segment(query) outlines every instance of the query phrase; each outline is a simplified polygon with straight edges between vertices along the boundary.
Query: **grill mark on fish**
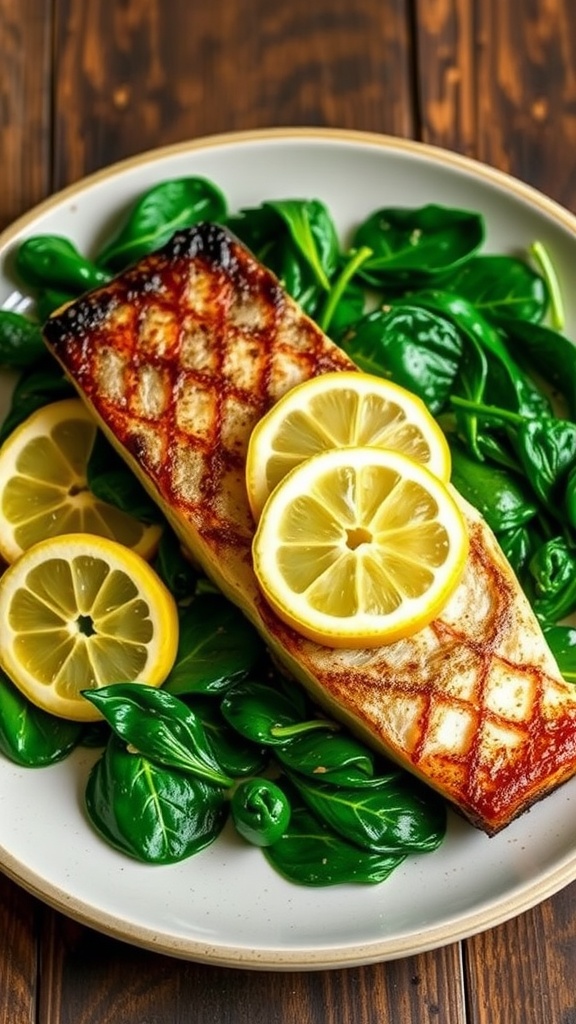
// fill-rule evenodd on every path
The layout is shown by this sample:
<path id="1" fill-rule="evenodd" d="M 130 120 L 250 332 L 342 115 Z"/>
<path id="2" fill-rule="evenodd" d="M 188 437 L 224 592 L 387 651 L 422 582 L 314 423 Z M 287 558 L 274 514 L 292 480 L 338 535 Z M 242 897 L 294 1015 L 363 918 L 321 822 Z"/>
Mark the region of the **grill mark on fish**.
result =
<path id="1" fill-rule="evenodd" d="M 228 596 L 242 607 L 265 637 L 275 658 L 309 689 L 313 697 L 370 742 L 438 790 L 474 824 L 492 835 L 576 771 L 576 700 L 573 688 L 562 679 L 535 617 L 488 527 L 474 510 L 458 496 L 470 532 L 470 552 L 465 574 L 437 620 L 411 638 L 375 650 L 339 651 L 309 642 L 278 620 L 257 589 L 250 550 L 254 529 L 245 494 L 244 464 L 247 441 L 253 425 L 284 392 L 302 380 L 327 371 L 356 368 L 285 293 L 276 279 L 227 231 L 214 225 L 200 225 L 177 233 L 170 243 L 103 287 L 83 297 L 47 322 L 45 339 L 106 432 L 158 502 L 186 546 Z"/>

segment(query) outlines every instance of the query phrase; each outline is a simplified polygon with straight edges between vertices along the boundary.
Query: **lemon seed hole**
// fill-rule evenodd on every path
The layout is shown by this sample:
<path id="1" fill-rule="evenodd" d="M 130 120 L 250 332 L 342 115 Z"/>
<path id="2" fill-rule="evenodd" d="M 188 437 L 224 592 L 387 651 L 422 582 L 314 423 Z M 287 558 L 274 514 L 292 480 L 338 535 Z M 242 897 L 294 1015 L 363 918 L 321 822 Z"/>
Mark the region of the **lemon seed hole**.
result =
<path id="1" fill-rule="evenodd" d="M 93 621 L 90 615 L 85 615 L 81 614 L 77 617 L 76 622 L 79 633 L 88 637 L 94 635 L 96 631 L 94 627 Z"/>
<path id="2" fill-rule="evenodd" d="M 363 527 L 356 527 L 351 529 L 346 529 L 346 544 L 351 550 L 355 550 L 363 544 L 371 543 L 373 539 L 372 535 L 369 530 Z"/>

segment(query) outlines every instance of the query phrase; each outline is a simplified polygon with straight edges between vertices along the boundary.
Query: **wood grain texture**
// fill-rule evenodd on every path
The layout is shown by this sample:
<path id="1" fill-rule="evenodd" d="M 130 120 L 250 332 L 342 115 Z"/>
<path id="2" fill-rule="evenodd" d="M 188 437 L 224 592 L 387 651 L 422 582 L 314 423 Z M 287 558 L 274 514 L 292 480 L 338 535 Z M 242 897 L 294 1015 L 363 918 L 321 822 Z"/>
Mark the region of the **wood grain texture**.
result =
<path id="1" fill-rule="evenodd" d="M 56 31 L 56 154 L 55 183 L 58 187 L 114 160 L 160 145 L 220 132 L 278 125 L 324 125 L 352 127 L 409 135 L 413 132 L 408 0 L 355 0 L 294 0 L 289 4 L 271 4 L 266 0 L 230 4 L 229 0 L 170 0 L 170 17 L 163 16 L 161 0 L 129 0 L 111 5 L 105 0 L 81 4 L 72 0 L 58 0 Z"/>
<path id="2" fill-rule="evenodd" d="M 532 1022 L 546 1024 L 576 1024 L 576 927 L 576 882 L 562 892 L 530 911 L 498 928 L 467 941 L 465 956 L 468 974 L 468 987 L 471 994 L 470 1005 L 475 1008 L 470 1017 L 470 1024 L 522 1024 Z"/>
<path id="3" fill-rule="evenodd" d="M 41 973 L 45 978 L 39 1007 L 41 1024 L 140 1024 L 234 1024 L 379 1024 L 393 1020 L 394 1024 L 465 1024 L 459 946 L 391 963 L 339 971 L 294 973 L 254 972 L 188 963 L 136 949 L 98 934 L 55 914 L 50 931 L 43 941 L 44 957 Z"/>
<path id="4" fill-rule="evenodd" d="M 477 87 L 478 103 L 478 152 L 480 157 L 518 176 L 537 187 L 576 212 L 576 172 L 573 160 L 567 155 L 576 152 L 576 7 L 572 0 L 523 0 L 517 5 L 492 0 L 477 5 L 477 36 L 480 53 Z"/>
<path id="5" fill-rule="evenodd" d="M 44 911 L 39 903 L 0 874 L 0 1024 L 31 1024 L 36 1021 L 37 973 L 37 946 L 38 920 Z"/>
<path id="6" fill-rule="evenodd" d="M 514 3 L 490 0 L 415 0 L 415 40 L 418 68 L 418 100 L 423 140 L 465 153 L 521 178 L 576 212 L 576 164 L 568 155 L 576 152 L 576 6 L 572 0 L 519 0 Z"/>
<path id="7" fill-rule="evenodd" d="M 0 229 L 47 195 L 51 188 L 51 78 L 50 45 L 51 37 L 50 0 L 2 0 L 0 7 L 0 162 L 2 170 L 2 187 L 0 191 Z"/>
<path id="8" fill-rule="evenodd" d="M 457 151 L 472 157 L 477 156 L 477 105 L 475 43 L 475 4 L 469 0 L 415 0 L 414 42 L 417 70 L 417 95 L 420 137 L 423 141 Z"/>
<path id="9" fill-rule="evenodd" d="M 418 56 L 418 105 L 423 140 L 471 155 L 526 181 L 576 211 L 576 163 L 565 155 L 576 152 L 576 8 L 570 0 L 521 0 L 514 4 L 493 0 L 416 0 L 415 40 Z M 576 942 L 576 886 L 571 886 L 529 913 L 464 943 L 470 1024 L 523 1024 L 528 1021 L 556 1024 L 576 1023 L 576 998 L 570 978 L 575 976 Z"/>
<path id="10" fill-rule="evenodd" d="M 53 190 L 115 160 L 160 145 L 217 132 L 280 125 L 340 126 L 415 137 L 474 156 L 514 173 L 576 211 L 576 5 L 570 0 L 344 0 L 293 0 L 288 6 L 255 0 L 0 0 L 0 152 L 3 170 L 0 227 Z M 127 946 L 85 928 L 40 904 L 6 879 L 0 879 L 0 1024 L 339 1024 L 576 1024 L 576 884 L 519 918 L 464 943 L 405 960 L 343 971 L 278 974 L 230 970 L 182 962 Z"/>

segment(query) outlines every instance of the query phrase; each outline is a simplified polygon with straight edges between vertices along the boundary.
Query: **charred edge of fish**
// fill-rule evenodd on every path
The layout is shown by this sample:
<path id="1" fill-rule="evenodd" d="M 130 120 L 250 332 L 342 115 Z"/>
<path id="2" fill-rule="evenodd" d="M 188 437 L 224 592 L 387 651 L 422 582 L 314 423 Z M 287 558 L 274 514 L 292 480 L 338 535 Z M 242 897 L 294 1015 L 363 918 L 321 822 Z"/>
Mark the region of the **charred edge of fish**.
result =
<path id="1" fill-rule="evenodd" d="M 173 259 L 188 259 L 193 260 L 202 255 L 211 262 L 219 264 L 225 270 L 230 270 L 233 264 L 237 261 L 231 244 L 236 241 L 235 236 L 221 225 L 211 222 L 201 222 L 186 229 L 178 230 L 160 251 Z"/>
<path id="2" fill-rule="evenodd" d="M 47 340 L 56 347 L 67 344 L 72 341 L 77 342 L 79 338 L 90 333 L 106 322 L 111 312 L 119 303 L 119 296 L 112 290 L 101 289 L 98 293 L 98 301 L 94 301 L 91 294 L 79 298 L 69 305 L 51 315 L 43 327 L 43 332 Z"/>

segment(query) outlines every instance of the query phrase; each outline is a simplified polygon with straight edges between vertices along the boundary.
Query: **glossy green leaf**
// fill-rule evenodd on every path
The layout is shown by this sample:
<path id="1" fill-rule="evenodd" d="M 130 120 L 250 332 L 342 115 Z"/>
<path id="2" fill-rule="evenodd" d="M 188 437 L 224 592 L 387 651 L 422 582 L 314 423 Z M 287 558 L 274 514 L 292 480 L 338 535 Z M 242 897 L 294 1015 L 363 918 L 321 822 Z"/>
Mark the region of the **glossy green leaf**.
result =
<path id="1" fill-rule="evenodd" d="M 568 526 L 576 531 L 576 466 L 572 466 L 569 470 L 566 479 L 564 491 L 564 509 Z"/>
<path id="2" fill-rule="evenodd" d="M 290 703 L 298 715 L 300 722 L 308 722 L 316 713 L 316 709 L 303 686 L 294 679 L 286 674 L 269 661 L 265 666 L 266 670 L 260 677 L 273 694 L 281 693 Z"/>
<path id="3" fill-rule="evenodd" d="M 503 324 L 509 346 L 519 362 L 539 374 L 550 386 L 555 393 L 564 396 L 572 419 L 576 419 L 576 345 L 562 334 L 546 325 L 514 320 Z"/>
<path id="4" fill-rule="evenodd" d="M 314 318 L 325 290 L 318 282 L 306 258 L 296 246 L 287 230 L 282 228 L 281 221 L 276 219 L 273 237 L 264 245 L 265 264 L 279 280 L 282 286 L 308 315 Z"/>
<path id="5" fill-rule="evenodd" d="M 293 243 L 310 268 L 318 284 L 328 291 L 330 284 L 329 279 L 336 269 L 339 257 L 339 242 L 334 224 L 325 204 L 315 199 L 309 200 L 286 199 L 267 201 L 264 205 L 274 210 L 287 227 Z"/>
<path id="6" fill-rule="evenodd" d="M 564 302 L 561 284 L 554 261 L 546 244 L 537 239 L 532 242 L 528 248 L 529 255 L 539 271 L 545 283 L 549 299 L 549 307 L 548 312 L 551 325 L 555 330 L 563 330 L 565 322 Z"/>
<path id="7" fill-rule="evenodd" d="M 561 673 L 566 680 L 572 683 L 576 683 L 576 630 L 573 626 L 549 625 L 544 625 L 543 629 L 546 640 L 556 660 Z"/>
<path id="8" fill-rule="evenodd" d="M 501 431 L 488 432 L 485 425 L 478 438 L 478 446 L 481 459 L 489 461 L 498 466 L 511 471 L 518 477 L 524 478 L 526 483 L 520 462 L 514 452 L 508 436 Z"/>
<path id="9" fill-rule="evenodd" d="M 22 374 L 16 383 L 12 395 L 9 409 L 0 429 L 0 442 L 6 439 L 14 429 L 32 413 L 43 406 L 57 400 L 75 395 L 75 389 L 65 377 L 62 370 L 55 360 L 46 355 L 44 359 L 38 361 Z"/>
<path id="10" fill-rule="evenodd" d="M 342 335 L 345 329 L 362 317 L 366 303 L 366 295 L 361 282 L 354 279 L 372 254 L 370 249 L 364 247 L 358 250 L 352 250 L 341 259 L 339 267 L 333 276 L 328 293 L 320 304 L 316 317 L 317 322 L 321 329 L 337 340 Z"/>
<path id="11" fill-rule="evenodd" d="M 268 254 L 280 236 L 287 235 L 287 228 L 281 221 L 276 211 L 269 204 L 263 204 L 259 206 L 242 208 L 239 212 L 229 214 L 225 221 L 227 228 L 248 247 L 256 257 L 269 266 Z"/>
<path id="12" fill-rule="evenodd" d="M 566 521 L 566 501 L 570 475 L 576 466 L 576 424 L 548 415 L 536 419 L 512 412 L 506 408 L 473 403 L 454 395 L 450 397 L 452 405 L 463 412 L 470 412 L 486 421 L 496 430 L 506 430 L 515 461 L 513 465 L 520 470 L 524 482 L 530 485 L 533 499 L 538 499 L 540 517 L 543 521 L 545 532 L 550 530 L 546 523 L 553 518 L 568 525 Z M 488 435 L 485 435 L 480 446 L 490 453 L 486 444 Z M 488 476 L 485 485 L 489 486 Z"/>
<path id="13" fill-rule="evenodd" d="M 501 467 L 476 460 L 466 453 L 456 439 L 449 435 L 452 460 L 451 481 L 456 488 L 473 506 L 479 510 L 490 527 L 496 532 L 515 529 L 526 524 L 537 514 L 538 506 L 532 499 L 530 488 L 521 476 Z"/>
<path id="14" fill-rule="evenodd" d="M 42 324 L 57 310 L 66 305 L 74 299 L 74 294 L 69 291 L 58 290 L 53 288 L 45 287 L 36 290 L 36 312 L 39 320 Z"/>
<path id="15" fill-rule="evenodd" d="M 520 425 L 514 436 L 514 443 L 519 459 L 535 493 L 552 514 L 561 516 L 563 511 L 564 491 L 570 470 L 576 465 L 576 424 L 569 421 L 548 417 L 543 417 L 538 420 L 527 420 Z"/>
<path id="16" fill-rule="evenodd" d="M 128 467 L 125 461 L 101 432 L 98 430 L 87 466 L 87 481 L 92 493 L 100 499 L 126 512 L 145 523 L 160 523 L 163 519 L 157 503 L 152 501 L 134 473 Z"/>
<path id="17" fill-rule="evenodd" d="M 279 280 L 282 286 L 309 316 L 313 317 L 318 307 L 320 299 L 325 293 L 325 289 L 318 281 L 306 257 L 293 240 L 287 226 L 279 215 L 270 207 L 261 207 L 250 210 L 246 210 L 237 218 L 232 219 L 232 229 Z"/>
<path id="18" fill-rule="evenodd" d="M 168 864 L 180 861 L 198 852 L 213 842 L 220 833 L 227 817 L 228 807 L 222 790 L 206 781 L 152 762 L 137 752 L 131 752 L 121 740 L 113 735 L 104 753 L 91 772 L 86 789 L 86 808 L 93 825 L 106 841 L 134 858 L 153 864 Z"/>
<path id="19" fill-rule="evenodd" d="M 9 310 L 0 310 L 0 365 L 7 368 L 22 369 L 29 367 L 47 352 L 39 325 L 23 315 Z"/>
<path id="20" fill-rule="evenodd" d="M 117 272 L 168 242 L 177 230 L 191 226 L 201 221 L 211 221 L 222 222 L 226 214 L 226 200 L 220 189 L 212 182 L 200 177 L 192 177 L 164 181 L 153 187 L 138 199 L 119 231 L 99 254 L 98 263 Z"/>
<path id="21" fill-rule="evenodd" d="M 525 260 L 505 255 L 480 255 L 470 260 L 444 283 L 443 287 L 449 291 L 460 295 L 473 304 L 477 311 L 489 320 L 498 324 L 503 320 L 507 322 L 512 318 L 517 320 L 538 322 L 545 316 L 548 305 L 548 291 L 543 277 L 534 271 Z"/>
<path id="22" fill-rule="evenodd" d="M 484 239 L 484 221 L 479 214 L 432 204 L 418 208 L 383 208 L 372 213 L 356 231 L 352 243 L 355 248 L 366 247 L 372 250 L 373 255 L 363 269 L 372 276 L 384 281 L 409 281 L 412 287 L 435 278 L 459 267 L 476 253 Z"/>
<path id="23" fill-rule="evenodd" d="M 152 563 L 154 569 L 166 585 L 177 601 L 187 600 L 197 591 L 199 582 L 199 572 L 183 551 L 181 542 L 167 522 L 164 526 L 157 551 Z"/>
<path id="24" fill-rule="evenodd" d="M 535 551 L 535 542 L 532 531 L 526 525 L 521 525 L 498 532 L 497 537 L 500 547 L 516 575 L 522 580 L 529 562 Z"/>
<path id="25" fill-rule="evenodd" d="M 63 760 L 82 739 L 83 727 L 81 723 L 72 722 L 49 714 L 31 703 L 11 682 L 4 673 L 0 671 L 0 751 L 13 762 L 28 767 L 42 767 Z"/>
<path id="26" fill-rule="evenodd" d="M 242 837 L 252 844 L 261 847 L 268 847 L 281 838 L 288 828 L 291 812 L 290 802 L 283 790 L 272 780 L 265 778 L 253 778 L 242 781 L 235 789 L 231 801 L 231 814 L 236 829 Z"/>
<path id="27" fill-rule="evenodd" d="M 281 689 L 275 690 L 271 687 L 258 682 L 245 681 L 236 685 L 226 692 L 221 704 L 221 710 L 224 717 L 237 732 L 254 743 L 272 746 L 284 745 L 289 738 L 309 731 L 334 729 L 333 723 L 320 719 L 303 722 L 301 714 L 298 708 Z"/>
<path id="28" fill-rule="evenodd" d="M 141 683 L 118 683 L 98 689 L 84 691 L 84 695 L 101 713 L 117 735 L 144 756 L 155 762 L 188 772 L 221 786 L 228 787 L 233 780 L 223 772 L 214 754 L 208 737 L 201 721 L 191 708 L 178 698 L 162 690 Z"/>
<path id="29" fill-rule="evenodd" d="M 474 338 L 463 334 L 464 345 L 458 371 L 454 383 L 454 393 L 462 395 L 467 399 L 475 403 L 481 403 L 484 399 L 489 375 L 488 360 L 483 349 Z M 478 460 L 482 460 L 479 437 L 478 416 L 470 413 L 463 414 L 456 409 L 455 418 L 459 432 L 464 438 L 468 448 Z"/>
<path id="30" fill-rule="evenodd" d="M 265 857 L 281 875 L 293 883 L 317 887 L 348 883 L 381 883 L 405 860 L 406 853 L 379 853 L 361 849 L 330 830 L 307 808 L 300 806 L 293 807 L 289 826 L 282 838 L 264 849 Z"/>
<path id="31" fill-rule="evenodd" d="M 193 694 L 186 700 L 202 723 L 217 762 L 225 774 L 235 779 L 260 773 L 268 764 L 268 757 L 261 746 L 251 743 L 232 729 L 221 713 L 218 700 L 213 697 L 204 697 Z"/>
<path id="32" fill-rule="evenodd" d="M 267 264 L 279 279 L 283 287 L 288 293 L 310 317 L 315 318 L 324 290 L 318 283 L 306 260 L 294 246 L 290 238 L 281 239 L 270 248 L 267 255 Z"/>
<path id="33" fill-rule="evenodd" d="M 240 214 L 228 218 L 227 225 L 280 280 L 287 291 L 309 315 L 314 316 L 324 298 L 339 264 L 339 243 L 332 219 L 325 205 L 315 200 L 288 200 L 265 201 L 261 206 L 243 209 Z"/>
<path id="34" fill-rule="evenodd" d="M 292 772 L 290 777 L 305 802 L 314 813 L 332 829 L 349 841 L 363 848 L 383 853 L 396 853 L 412 851 L 428 851 L 436 848 L 444 837 L 446 825 L 446 813 L 443 801 L 431 791 L 423 792 L 413 780 L 395 771 L 389 776 L 374 780 L 370 786 L 354 789 L 306 779 Z"/>
<path id="35" fill-rule="evenodd" d="M 359 368 L 368 373 L 389 378 L 418 395 L 433 413 L 439 412 L 443 407 L 451 391 L 458 369 L 462 352 L 462 344 L 458 332 L 448 320 L 426 310 L 406 305 L 399 305 L 373 311 L 352 326 L 342 340 L 342 345 Z"/>
<path id="36" fill-rule="evenodd" d="M 275 756 L 280 763 L 290 769 L 308 777 L 346 786 L 360 784 L 374 775 L 374 757 L 370 751 L 358 741 L 346 733 L 316 731 L 296 736 L 286 745 L 273 748 Z"/>
<path id="37" fill-rule="evenodd" d="M 576 553 L 563 537 L 558 536 L 547 540 L 535 553 L 529 563 L 529 569 L 535 584 L 535 597 L 533 601 L 534 609 L 541 618 L 550 623 L 558 622 L 576 610 Z"/>
<path id="38" fill-rule="evenodd" d="M 23 241 L 18 247 L 15 258 L 15 270 L 24 283 L 34 288 L 46 288 L 76 295 L 105 284 L 110 280 L 110 274 L 82 255 L 71 241 L 66 237 L 46 234 L 31 237 Z"/>
<path id="39" fill-rule="evenodd" d="M 244 678 L 263 655 L 264 649 L 261 639 L 243 614 L 220 594 L 205 594 L 193 601 L 182 613 L 180 620 L 179 644 L 175 663 L 164 685 L 164 689 L 173 694 L 186 694 L 199 693 L 212 694 L 224 692 L 230 685 Z"/>
<path id="40" fill-rule="evenodd" d="M 527 416 L 539 416 L 550 412 L 549 402 L 536 385 L 523 372 L 509 351 L 499 331 L 463 296 L 436 289 L 429 289 L 412 295 L 413 303 L 450 319 L 458 331 L 472 339 L 485 353 L 489 363 L 489 370 L 486 385 L 486 401 L 495 405 L 499 405 Z"/>

